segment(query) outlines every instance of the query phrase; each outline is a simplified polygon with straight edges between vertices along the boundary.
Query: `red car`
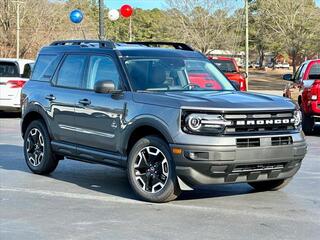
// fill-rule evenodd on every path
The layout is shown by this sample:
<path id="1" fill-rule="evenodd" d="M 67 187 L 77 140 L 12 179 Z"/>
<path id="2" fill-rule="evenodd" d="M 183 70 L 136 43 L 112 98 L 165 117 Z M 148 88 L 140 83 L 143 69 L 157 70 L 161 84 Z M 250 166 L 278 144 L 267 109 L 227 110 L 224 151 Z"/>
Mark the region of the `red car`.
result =
<path id="1" fill-rule="evenodd" d="M 303 63 L 301 65 L 293 76 L 292 74 L 285 74 L 283 77 L 284 80 L 291 81 L 290 83 L 286 85 L 283 96 L 287 97 L 297 101 L 300 106 L 303 116 L 302 126 L 305 133 L 307 134 L 311 134 L 315 126 L 315 122 L 320 121 L 320 59 L 315 60 L 310 60 Z"/>
<path id="2" fill-rule="evenodd" d="M 215 64 L 226 76 L 229 80 L 235 81 L 239 83 L 241 92 L 242 91 L 246 91 L 247 90 L 246 85 L 246 73 L 240 72 L 239 68 L 234 58 L 220 57 L 215 58 L 211 57 L 209 57 L 209 60 Z"/>

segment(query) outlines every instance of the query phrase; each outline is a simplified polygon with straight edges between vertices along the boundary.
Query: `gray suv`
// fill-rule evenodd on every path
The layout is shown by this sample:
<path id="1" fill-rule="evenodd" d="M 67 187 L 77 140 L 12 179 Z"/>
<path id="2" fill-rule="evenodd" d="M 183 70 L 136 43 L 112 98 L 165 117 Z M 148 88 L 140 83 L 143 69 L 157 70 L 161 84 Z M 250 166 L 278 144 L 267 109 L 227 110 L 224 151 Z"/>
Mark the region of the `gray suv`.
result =
<path id="1" fill-rule="evenodd" d="M 59 161 L 66 158 L 95 163 L 105 164 L 126 169 L 129 181 L 135 193 L 144 200 L 154 202 L 163 202 L 175 199 L 182 190 L 190 190 L 199 185 L 246 182 L 258 191 L 279 189 L 287 183 L 299 169 L 306 152 L 306 145 L 301 126 L 301 114 L 297 106 L 289 99 L 268 95 L 240 92 L 236 90 L 236 85 L 228 80 L 219 69 L 201 54 L 185 44 L 177 43 L 155 42 L 115 43 L 111 41 L 70 40 L 54 42 L 49 46 L 42 48 L 37 58 L 31 79 L 22 89 L 22 135 L 24 139 L 24 151 L 26 163 L 32 172 L 39 174 L 48 174 L 55 170 Z"/>

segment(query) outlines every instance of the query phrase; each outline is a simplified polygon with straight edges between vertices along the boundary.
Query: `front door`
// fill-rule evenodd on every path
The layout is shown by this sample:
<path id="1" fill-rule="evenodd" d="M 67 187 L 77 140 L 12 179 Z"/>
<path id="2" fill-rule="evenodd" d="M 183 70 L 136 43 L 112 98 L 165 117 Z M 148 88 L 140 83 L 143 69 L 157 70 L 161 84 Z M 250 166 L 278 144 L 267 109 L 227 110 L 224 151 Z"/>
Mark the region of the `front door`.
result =
<path id="1" fill-rule="evenodd" d="M 298 99 L 301 93 L 301 88 L 303 75 L 305 70 L 305 68 L 307 64 L 302 64 L 298 69 L 295 74 L 294 77 L 294 81 L 290 83 L 289 83 L 288 87 L 287 87 L 289 91 L 288 93 L 288 97 L 297 102 L 298 102 Z"/>
<path id="2" fill-rule="evenodd" d="M 87 72 L 85 80 L 83 83 L 82 90 L 78 97 L 75 109 L 75 127 L 78 129 L 77 134 L 77 143 L 79 147 L 91 147 L 99 150 L 116 153 L 118 151 L 117 142 L 117 138 L 118 134 L 121 130 L 126 112 L 126 103 L 131 94 L 124 91 L 121 93 L 112 94 L 96 93 L 93 91 L 95 83 L 99 81 L 112 80 L 119 91 L 122 87 L 120 77 L 119 69 L 111 57 L 106 55 L 94 55 L 89 57 Z"/>

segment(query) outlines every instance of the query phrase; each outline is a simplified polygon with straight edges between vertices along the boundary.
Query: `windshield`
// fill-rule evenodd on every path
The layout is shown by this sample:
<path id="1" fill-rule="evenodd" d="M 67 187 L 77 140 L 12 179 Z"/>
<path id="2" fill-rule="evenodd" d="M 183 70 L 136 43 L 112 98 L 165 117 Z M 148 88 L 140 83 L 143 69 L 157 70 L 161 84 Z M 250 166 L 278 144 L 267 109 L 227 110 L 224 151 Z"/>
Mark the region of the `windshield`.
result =
<path id="1" fill-rule="evenodd" d="M 16 64 L 12 62 L 0 62 L 0 77 L 20 77 L 19 70 Z"/>
<path id="2" fill-rule="evenodd" d="M 233 72 L 237 72 L 237 71 L 234 65 L 233 61 L 229 60 L 223 60 L 215 59 L 210 60 L 223 72 L 229 73 Z"/>
<path id="3" fill-rule="evenodd" d="M 162 58 L 158 58 L 156 59 L 130 59 L 125 62 L 131 81 L 131 85 L 134 91 L 144 90 L 167 91 L 207 90 L 236 90 L 226 78 L 214 65 L 207 61 L 196 59 Z"/>

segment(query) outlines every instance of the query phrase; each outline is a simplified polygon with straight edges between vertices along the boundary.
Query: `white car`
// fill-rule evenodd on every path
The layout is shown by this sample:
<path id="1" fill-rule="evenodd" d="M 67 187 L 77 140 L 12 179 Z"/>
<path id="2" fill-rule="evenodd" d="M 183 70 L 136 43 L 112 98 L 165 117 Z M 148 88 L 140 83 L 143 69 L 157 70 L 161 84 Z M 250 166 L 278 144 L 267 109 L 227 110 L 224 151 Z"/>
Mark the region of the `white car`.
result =
<path id="1" fill-rule="evenodd" d="M 23 59 L 0 58 L 0 111 L 20 112 L 20 96 L 21 90 L 25 83 L 29 80 L 32 69 L 34 62 L 33 60 Z"/>
<path id="2" fill-rule="evenodd" d="M 282 66 L 283 69 L 290 69 L 290 67 L 289 63 L 283 63 Z"/>
<path id="3" fill-rule="evenodd" d="M 275 66 L 275 68 L 280 69 L 278 68 L 283 69 L 290 69 L 290 65 L 287 63 L 276 63 Z"/>

